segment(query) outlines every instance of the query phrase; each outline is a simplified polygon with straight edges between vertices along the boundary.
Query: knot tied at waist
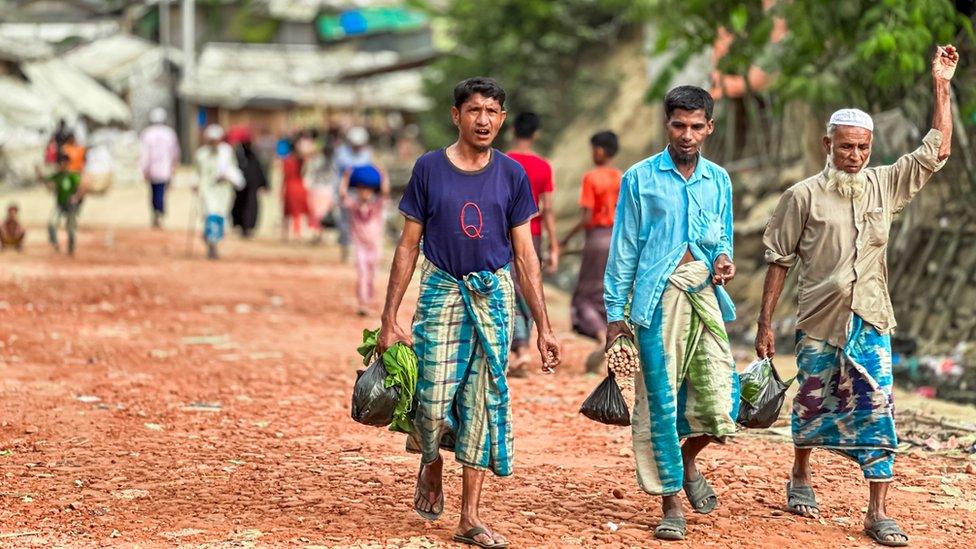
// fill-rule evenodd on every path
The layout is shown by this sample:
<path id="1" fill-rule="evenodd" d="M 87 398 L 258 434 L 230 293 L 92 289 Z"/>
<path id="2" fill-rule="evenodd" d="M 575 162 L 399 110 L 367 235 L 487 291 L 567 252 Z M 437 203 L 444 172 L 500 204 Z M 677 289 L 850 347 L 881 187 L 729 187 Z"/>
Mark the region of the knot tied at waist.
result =
<path id="1" fill-rule="evenodd" d="M 463 280 L 459 281 L 467 290 L 481 296 L 488 296 L 499 289 L 501 281 L 497 273 L 486 270 L 472 273 L 464 276 Z M 508 272 L 507 266 L 497 272 Z"/>
<path id="2" fill-rule="evenodd" d="M 706 288 L 711 282 L 711 274 L 706 263 L 699 260 L 679 265 L 669 277 L 669 282 L 680 290 L 685 292 L 696 293 Z"/>

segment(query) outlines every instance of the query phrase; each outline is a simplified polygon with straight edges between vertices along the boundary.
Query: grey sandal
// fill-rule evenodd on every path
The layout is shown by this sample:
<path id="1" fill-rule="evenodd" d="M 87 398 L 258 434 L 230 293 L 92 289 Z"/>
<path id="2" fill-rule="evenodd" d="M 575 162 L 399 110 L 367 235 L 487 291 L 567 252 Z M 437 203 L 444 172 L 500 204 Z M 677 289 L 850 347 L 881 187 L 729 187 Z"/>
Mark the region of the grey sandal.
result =
<path id="1" fill-rule="evenodd" d="M 654 533 L 655 538 L 663 540 L 676 541 L 684 540 L 686 533 L 686 521 L 684 517 L 664 517 L 659 525 L 655 528 Z"/>
<path id="2" fill-rule="evenodd" d="M 900 528 L 894 520 L 890 519 L 884 519 L 875 522 L 871 527 L 864 530 L 873 540 L 882 545 L 892 547 L 903 547 L 909 545 L 908 536 Z M 905 539 L 891 540 L 886 540 L 885 537 L 892 535 L 899 536 Z"/>
<path id="3" fill-rule="evenodd" d="M 421 468 L 418 472 L 414 500 L 414 510 L 423 518 L 429 521 L 435 521 L 442 515 L 444 507 L 444 501 L 443 486 L 439 494 L 437 501 L 431 502 L 425 494 L 421 490 L 420 482 L 421 474 L 423 470 L 424 464 L 421 464 Z M 420 499 L 433 504 L 431 513 L 420 508 Z"/>
<path id="4" fill-rule="evenodd" d="M 702 514 L 707 514 L 712 512 L 717 506 L 717 496 L 705 479 L 700 473 L 696 480 L 687 481 L 683 483 L 684 490 L 695 512 Z"/>
<path id="5" fill-rule="evenodd" d="M 813 490 L 811 486 L 794 486 L 789 481 L 786 486 L 787 494 L 787 507 L 788 511 L 799 516 L 810 517 L 814 517 L 819 516 L 819 507 Z M 815 510 L 816 514 L 809 514 L 801 512 L 800 507 L 806 507 Z"/>
<path id="6" fill-rule="evenodd" d="M 478 526 L 472 528 L 463 534 L 455 534 L 453 537 L 453 541 L 464 544 L 477 546 L 486 549 L 503 549 L 508 546 L 508 542 L 501 542 L 489 544 L 484 543 L 477 540 L 476 537 L 483 534 L 493 539 L 492 535 L 484 527 Z"/>

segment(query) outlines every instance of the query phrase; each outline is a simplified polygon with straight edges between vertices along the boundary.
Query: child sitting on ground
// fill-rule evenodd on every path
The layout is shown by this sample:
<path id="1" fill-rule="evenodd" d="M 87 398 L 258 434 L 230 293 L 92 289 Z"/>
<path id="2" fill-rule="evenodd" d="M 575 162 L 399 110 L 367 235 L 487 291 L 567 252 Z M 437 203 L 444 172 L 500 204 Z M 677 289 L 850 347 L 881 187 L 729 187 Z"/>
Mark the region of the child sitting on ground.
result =
<path id="1" fill-rule="evenodd" d="M 26 231 L 19 222 L 19 207 L 13 203 L 8 206 L 6 218 L 0 226 L 0 250 L 5 250 L 9 248 L 22 252 Z"/>

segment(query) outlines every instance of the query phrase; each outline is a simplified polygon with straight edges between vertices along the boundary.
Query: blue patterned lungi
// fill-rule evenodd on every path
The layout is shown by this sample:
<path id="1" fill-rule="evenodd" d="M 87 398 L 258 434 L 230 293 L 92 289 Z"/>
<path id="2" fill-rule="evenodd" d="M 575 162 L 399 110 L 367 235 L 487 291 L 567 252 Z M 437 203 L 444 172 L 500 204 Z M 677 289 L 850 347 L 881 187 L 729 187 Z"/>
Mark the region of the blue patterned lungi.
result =
<path id="1" fill-rule="evenodd" d="M 854 314 L 846 348 L 842 350 L 823 341 L 813 339 L 798 330 L 796 350 L 799 389 L 794 401 L 792 417 L 793 443 L 800 448 L 824 448 L 838 453 L 858 463 L 867 479 L 875 482 L 890 481 L 898 442 L 894 422 L 890 336 L 883 334 Z"/>

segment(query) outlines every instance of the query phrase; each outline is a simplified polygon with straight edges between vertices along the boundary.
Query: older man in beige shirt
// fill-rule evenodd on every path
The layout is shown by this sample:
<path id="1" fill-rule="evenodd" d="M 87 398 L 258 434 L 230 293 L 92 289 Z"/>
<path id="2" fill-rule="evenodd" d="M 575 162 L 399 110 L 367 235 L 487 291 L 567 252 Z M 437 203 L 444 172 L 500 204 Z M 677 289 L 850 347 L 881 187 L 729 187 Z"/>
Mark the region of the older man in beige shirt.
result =
<path id="1" fill-rule="evenodd" d="M 869 505 L 864 524 L 865 532 L 884 546 L 907 546 L 909 538 L 885 512 L 885 501 L 897 444 L 893 413 L 890 336 L 896 325 L 887 286 L 886 249 L 893 215 L 901 211 L 943 165 L 950 152 L 951 134 L 950 83 L 959 57 L 953 46 L 939 47 L 932 62 L 935 101 L 932 126 L 919 148 L 890 165 L 868 168 L 874 127 L 870 115 L 855 109 L 841 109 L 831 117 L 823 143 L 828 163 L 824 171 L 791 187 L 782 196 L 764 233 L 765 258 L 768 264 L 756 343 L 757 355 L 771 358 L 776 351 L 770 323 L 789 268 L 800 262 L 799 306 L 796 345 L 799 390 L 793 405 L 792 422 L 795 456 L 792 477 L 787 485 L 787 504 L 792 513 L 812 517 L 820 515 L 811 480 L 810 455 L 814 447 L 829 449 L 858 463 L 870 485 Z"/>

